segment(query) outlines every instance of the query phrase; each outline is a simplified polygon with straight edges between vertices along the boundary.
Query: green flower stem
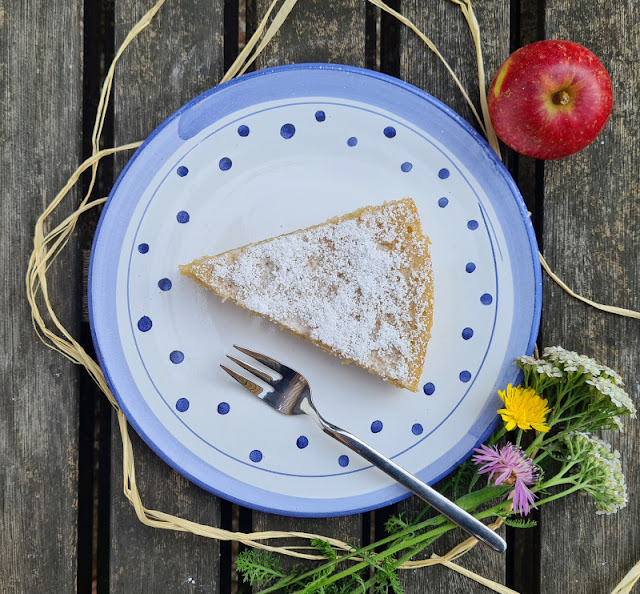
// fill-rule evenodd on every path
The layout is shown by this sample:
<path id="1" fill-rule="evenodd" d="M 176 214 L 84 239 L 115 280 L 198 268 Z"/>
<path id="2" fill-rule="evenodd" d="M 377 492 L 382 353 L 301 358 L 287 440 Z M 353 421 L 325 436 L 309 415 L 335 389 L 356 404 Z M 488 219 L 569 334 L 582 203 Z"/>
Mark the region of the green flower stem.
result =
<path id="1" fill-rule="evenodd" d="M 339 573 L 329 576 L 317 586 L 326 586 L 339 580 L 349 576 L 367 567 L 372 563 L 378 562 L 404 549 L 415 545 L 428 538 L 434 540 L 449 531 L 457 527 L 455 523 L 449 522 L 445 525 L 409 540 L 388 548 L 384 551 L 374 556 L 368 561 L 363 561 L 346 569 Z M 265 594 L 270 590 L 265 590 Z"/>
<path id="2" fill-rule="evenodd" d="M 538 507 L 539 506 L 561 498 L 566 496 L 574 492 L 578 491 L 582 489 L 584 485 L 582 483 L 578 483 L 573 485 L 574 486 L 553 495 L 543 499 L 537 502 Z"/>
<path id="3" fill-rule="evenodd" d="M 492 434 L 487 442 L 486 442 L 488 446 L 490 446 L 496 444 L 507 432 L 505 427 L 504 424 L 501 428 Z"/>
<path id="4" fill-rule="evenodd" d="M 378 541 L 361 548 L 340 556 L 334 561 L 330 561 L 295 577 L 295 579 L 284 582 L 280 582 L 260 592 L 265 594 L 279 589 L 285 585 L 289 585 L 305 579 L 315 574 L 331 568 L 333 566 L 368 552 L 383 545 L 391 543 L 407 535 L 431 526 L 436 526 L 447 521 L 444 516 L 438 515 L 414 526 L 410 526 L 403 530 Z"/>
<path id="5" fill-rule="evenodd" d="M 442 526 L 391 547 L 380 553 L 374 556 L 368 561 L 361 562 L 337 574 L 330 576 L 319 585 L 325 586 L 344 578 L 370 565 L 371 562 L 376 563 L 405 549 L 411 548 L 410 555 L 408 554 L 397 560 L 393 565 L 396 567 L 413 557 L 423 549 L 430 545 L 435 540 L 447 532 L 458 527 L 453 522 L 448 522 Z M 473 515 L 478 519 L 483 519 L 497 516 L 499 511 L 503 511 L 510 502 L 505 501 L 483 512 L 478 513 Z"/>
<path id="6" fill-rule="evenodd" d="M 443 516 L 439 515 L 415 525 L 410 526 L 399 532 L 359 549 L 346 554 L 295 577 L 295 579 L 277 583 L 262 591 L 263 594 L 275 591 L 286 585 L 291 585 L 321 572 L 350 559 L 369 552 L 381 546 L 391 543 L 391 547 L 371 559 L 377 560 L 381 554 L 383 559 L 388 556 L 387 552 L 392 550 L 392 554 L 431 539 L 425 546 L 427 546 L 442 534 L 457 526 Z M 497 489 L 493 486 L 487 486 L 472 495 L 465 495 L 455 502 L 470 513 L 479 506 L 502 494 L 505 489 Z M 495 510 L 504 507 L 504 502 L 492 508 L 475 516 L 480 519 L 492 515 L 496 515 Z M 430 528 L 432 529 L 407 540 L 399 540 L 403 537 L 425 529 Z M 348 569 L 358 568 L 353 571 L 358 571 L 370 563 L 364 560 Z"/>
<path id="7" fill-rule="evenodd" d="M 533 453 L 540 449 L 541 445 L 544 440 L 547 433 L 543 433 L 539 432 L 536 436 L 532 442 L 527 448 L 524 453 L 527 457 L 531 457 Z"/>
<path id="8" fill-rule="evenodd" d="M 552 487 L 556 487 L 565 484 L 570 484 L 575 485 L 576 481 L 573 477 L 569 477 L 563 478 L 556 476 L 549 480 L 541 484 L 541 485 L 534 489 L 534 492 L 547 489 Z"/>
<path id="9" fill-rule="evenodd" d="M 475 518 L 480 520 L 483 519 L 497 517 L 502 512 L 512 503 L 509 501 L 504 501 L 483 512 L 480 512 L 474 515 Z M 431 544 L 433 540 L 426 542 L 422 542 L 414 549 L 397 560 L 394 566 L 398 567 L 407 561 L 411 559 L 425 548 Z M 455 528 L 456 524 L 451 526 Z"/>
<path id="10" fill-rule="evenodd" d="M 517 433 L 516 440 L 516 446 L 519 447 L 520 447 L 523 434 L 523 430 L 520 428 L 519 428 Z"/>
<path id="11" fill-rule="evenodd" d="M 574 419 L 579 418 L 583 418 L 589 414 L 588 410 L 586 414 L 584 411 L 580 411 L 582 412 L 578 413 L 564 417 L 559 418 L 557 421 L 559 423 L 565 423 Z"/>
<path id="12" fill-rule="evenodd" d="M 408 560 L 428 546 L 435 540 L 447 532 L 457 527 L 457 525 L 449 521 L 445 525 L 393 546 L 374 556 L 368 561 L 361 562 L 337 574 L 328 577 L 320 585 L 325 586 L 344 578 L 370 565 L 370 562 L 376 563 L 398 552 L 408 548 L 412 548 L 410 555 L 406 555 L 397 560 L 394 564 L 395 567 Z M 483 519 L 498 516 L 497 512 L 504 509 L 510 502 L 501 502 L 501 503 L 486 511 L 474 514 L 477 519 Z M 265 594 L 269 590 L 264 590 Z"/>
<path id="13" fill-rule="evenodd" d="M 411 550 L 403 556 L 397 559 L 393 564 L 393 568 L 396 569 L 412 559 L 423 550 L 432 544 L 440 535 L 438 535 L 421 542 Z M 506 507 L 512 503 L 509 501 L 505 501 L 484 512 L 479 513 L 474 516 L 478 519 L 485 519 L 491 517 L 497 517 L 500 513 L 505 511 Z M 373 577 L 364 584 L 367 589 L 375 584 L 375 577 Z M 455 528 L 455 525 L 450 525 L 450 529 Z"/>

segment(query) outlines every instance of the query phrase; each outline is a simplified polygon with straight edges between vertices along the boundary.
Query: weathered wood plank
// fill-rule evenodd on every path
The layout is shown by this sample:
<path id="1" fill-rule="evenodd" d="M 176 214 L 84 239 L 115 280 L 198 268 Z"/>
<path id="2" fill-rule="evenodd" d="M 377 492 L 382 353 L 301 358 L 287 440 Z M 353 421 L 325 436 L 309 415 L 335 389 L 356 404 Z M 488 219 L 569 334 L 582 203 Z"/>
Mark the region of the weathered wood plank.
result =
<path id="1" fill-rule="evenodd" d="M 321 62 L 341 63 L 358 66 L 365 66 L 365 3 L 359 0 L 347 0 L 340 2 L 321 0 L 299 0 L 288 19 L 257 61 L 257 69 L 290 63 Z M 361 542 L 361 519 L 359 515 L 336 518 L 311 519 L 301 518 L 291 518 L 258 512 L 253 512 L 253 529 L 257 531 L 267 530 L 300 531 L 335 537 L 353 543 Z M 257 0 L 257 19 L 261 18 L 269 4 L 268 0 Z"/>
<path id="2" fill-rule="evenodd" d="M 179 2 L 167 2 L 148 29 L 143 32 L 127 51 L 118 68 L 115 81 L 114 110 L 114 138 L 116 144 L 143 139 L 166 117 L 187 101 L 216 84 L 221 77 L 223 64 L 223 1 L 186 0 Z M 219 543 L 188 534 L 151 529 L 139 523 L 132 508 L 122 494 L 121 446 L 117 423 L 113 423 L 112 437 L 111 554 L 111 591 L 116 592 L 215 592 L 219 590 Z M 145 505 L 201 523 L 220 525 L 220 507 L 218 499 L 187 481 L 168 467 L 133 434 L 138 485 Z M 119 0 L 114 3 L 116 48 L 133 25 L 152 4 L 146 0 Z M 124 159 L 118 161 L 118 168 L 124 164 Z"/>
<path id="3" fill-rule="evenodd" d="M 640 160 L 640 133 L 636 124 L 638 120 L 637 90 L 640 84 L 637 49 L 640 42 L 640 16 L 631 3 L 609 3 L 602 0 L 579 2 L 548 0 L 546 4 L 546 38 L 574 40 L 591 49 L 601 60 L 610 73 L 614 87 L 614 109 L 611 119 L 600 137 L 584 151 L 560 161 L 545 163 L 544 230 L 544 253 L 551 266 L 575 291 L 601 302 L 640 310 L 640 278 L 639 274 L 640 218 L 638 167 Z M 638 445 L 640 431 L 637 421 L 629 421 L 623 435 L 604 434 L 621 452 L 630 498 L 629 506 L 614 516 L 596 516 L 593 504 L 586 496 L 557 501 L 542 511 L 542 555 L 541 588 L 543 593 L 608 593 L 637 560 L 640 549 L 640 501 L 637 495 L 640 484 Z M 618 370 L 625 378 L 632 397 L 638 398 L 640 371 L 640 327 L 636 321 L 599 312 L 567 297 L 560 288 L 545 278 L 542 336 L 545 345 L 560 343 L 567 348 L 584 353 Z"/>
<path id="4" fill-rule="evenodd" d="M 404 0 L 401 5 L 401 12 L 413 21 L 416 26 L 431 39 L 457 75 L 480 113 L 475 48 L 468 26 L 458 6 L 452 2 L 443 0 Z M 400 75 L 402 79 L 423 89 L 451 107 L 477 128 L 475 118 L 451 76 L 440 61 L 418 37 L 404 26 L 401 31 Z M 506 0 L 492 0 L 479 4 L 473 3 L 480 28 L 487 86 L 501 63 L 509 55 L 510 33 L 510 2 Z"/>
<path id="5" fill-rule="evenodd" d="M 365 40 L 366 34 L 365 19 L 366 7 L 365 2 L 358 0 L 299 0 L 279 31 L 256 61 L 256 68 L 265 68 L 283 64 L 310 62 L 322 62 L 341 63 L 365 67 Z M 265 13 L 270 3 L 266 0 L 255 0 L 257 12 L 255 16 L 258 22 Z"/>
<path id="6" fill-rule="evenodd" d="M 74 0 L 46 3 L 29 0 L 7 0 L 0 5 L 0 174 L 3 195 L 0 204 L 0 260 L 2 284 L 0 291 L 0 408 L 0 535 L 0 588 L 4 592 L 76 592 L 77 567 L 78 446 L 79 370 L 58 354 L 43 346 L 34 333 L 25 296 L 24 281 L 35 221 L 82 159 L 82 3 Z M 81 290 L 73 240 L 64 257 L 66 265 L 50 269 L 49 288 L 54 308 L 72 333 L 78 330 L 79 300 L 68 298 Z M 79 195 L 73 191 L 60 214 L 69 214 Z"/>
<path id="7" fill-rule="evenodd" d="M 465 20 L 455 3 L 439 0 L 402 0 L 401 12 L 432 40 L 459 78 L 479 111 L 479 97 L 474 45 Z M 421 88 L 439 99 L 459 113 L 470 123 L 478 128 L 471 111 L 450 75 L 440 61 L 415 34 L 403 27 L 401 31 L 400 64 L 400 78 Z M 506 0 L 492 0 L 474 4 L 477 18 L 480 25 L 487 84 L 501 63 L 509 55 L 510 29 L 510 3 Z M 401 572 L 401 578 L 406 593 L 478 593 L 478 584 L 448 569 L 435 567 Z M 501 583 L 505 583 L 506 571 L 506 557 L 489 551 L 479 546 L 460 560 L 461 565 Z M 435 552 L 443 554 L 467 537 L 460 529 L 440 539 L 434 547 Z M 398 505 L 398 510 L 414 515 L 424 506 L 417 498 L 413 497 Z"/>

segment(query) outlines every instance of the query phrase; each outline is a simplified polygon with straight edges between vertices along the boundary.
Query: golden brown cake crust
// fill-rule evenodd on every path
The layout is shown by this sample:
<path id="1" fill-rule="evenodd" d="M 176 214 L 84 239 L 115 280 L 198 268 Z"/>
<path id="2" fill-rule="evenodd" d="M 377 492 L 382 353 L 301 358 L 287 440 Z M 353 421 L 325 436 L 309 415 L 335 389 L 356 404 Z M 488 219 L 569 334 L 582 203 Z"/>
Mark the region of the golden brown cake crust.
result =
<path id="1" fill-rule="evenodd" d="M 368 206 L 317 225 L 244 246 L 213 256 L 204 256 L 180 267 L 181 272 L 222 297 L 269 320 L 349 362 L 357 364 L 397 386 L 417 392 L 432 324 L 433 287 L 428 238 L 423 234 L 417 208 L 411 198 L 376 206 Z"/>

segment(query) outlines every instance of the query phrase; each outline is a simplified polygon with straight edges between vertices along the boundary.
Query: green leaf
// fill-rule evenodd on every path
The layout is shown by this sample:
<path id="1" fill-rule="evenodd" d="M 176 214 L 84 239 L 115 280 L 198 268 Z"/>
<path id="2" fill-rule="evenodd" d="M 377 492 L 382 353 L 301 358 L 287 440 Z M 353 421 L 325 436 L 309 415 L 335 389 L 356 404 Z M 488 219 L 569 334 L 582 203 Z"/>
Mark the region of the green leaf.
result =
<path id="1" fill-rule="evenodd" d="M 254 549 L 248 549 L 240 553 L 236 562 L 236 569 L 242 576 L 244 582 L 249 582 L 250 585 L 266 585 L 278 579 L 285 577 L 285 574 L 280 571 L 280 559 L 271 553 Z"/>
<path id="2" fill-rule="evenodd" d="M 313 539 L 311 543 L 322 555 L 330 561 L 335 561 L 337 558 L 337 554 L 329 542 L 321 539 Z"/>
<path id="3" fill-rule="evenodd" d="M 519 519 L 507 518 L 503 518 L 504 523 L 509 526 L 517 528 L 529 528 L 537 526 L 537 522 L 533 520 Z"/>
<path id="4" fill-rule="evenodd" d="M 411 522 L 407 518 L 406 512 L 401 512 L 400 514 L 392 516 L 385 522 L 384 527 L 387 534 L 392 535 L 399 533 L 411 527 Z"/>
<path id="5" fill-rule="evenodd" d="M 367 591 L 366 584 L 363 578 L 358 574 L 354 574 L 353 579 L 354 577 L 354 580 L 362 590 L 362 594 L 367 594 Z M 358 592 L 361 590 L 355 590 L 352 592 Z"/>
<path id="6" fill-rule="evenodd" d="M 387 576 L 391 587 L 394 593 L 395 594 L 403 594 L 403 590 L 401 585 L 395 568 L 392 561 L 388 558 L 386 558 L 382 566 L 382 569 Z"/>
<path id="7" fill-rule="evenodd" d="M 480 490 L 468 494 L 456 500 L 456 504 L 467 511 L 472 511 L 482 504 L 493 499 L 503 496 L 508 489 L 507 487 L 502 486 L 494 487 L 489 486 Z"/>

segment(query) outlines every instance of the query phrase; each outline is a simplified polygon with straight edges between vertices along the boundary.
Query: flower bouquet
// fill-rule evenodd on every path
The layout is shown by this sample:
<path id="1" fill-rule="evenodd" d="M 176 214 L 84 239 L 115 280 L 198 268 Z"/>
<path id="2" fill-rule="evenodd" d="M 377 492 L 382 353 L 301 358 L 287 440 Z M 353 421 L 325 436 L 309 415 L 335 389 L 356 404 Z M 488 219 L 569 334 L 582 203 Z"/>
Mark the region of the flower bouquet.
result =
<path id="1" fill-rule="evenodd" d="M 605 441 L 592 435 L 593 431 L 622 430 L 624 417 L 635 418 L 636 410 L 618 373 L 590 358 L 558 347 L 544 349 L 542 358 L 521 357 L 515 362 L 523 371 L 521 384 L 516 387 L 510 385 L 498 392 L 504 406 L 497 411 L 504 422 L 445 482 L 442 491 L 480 520 L 490 518 L 511 526 L 524 528 L 536 523 L 526 518 L 531 509 L 578 491 L 584 491 L 591 496 L 598 514 L 613 514 L 627 504 L 627 492 L 619 454 Z M 403 514 L 392 517 L 386 524 L 387 538 L 341 555 L 326 541 L 319 539 L 312 543 L 327 560 L 309 571 L 294 570 L 287 574 L 280 569 L 278 556 L 253 549 L 245 551 L 238 557 L 237 568 L 243 578 L 264 593 L 277 591 L 334 594 L 345 592 L 402 592 L 396 570 L 456 525 L 427 506 L 417 517 L 409 519 Z"/>

